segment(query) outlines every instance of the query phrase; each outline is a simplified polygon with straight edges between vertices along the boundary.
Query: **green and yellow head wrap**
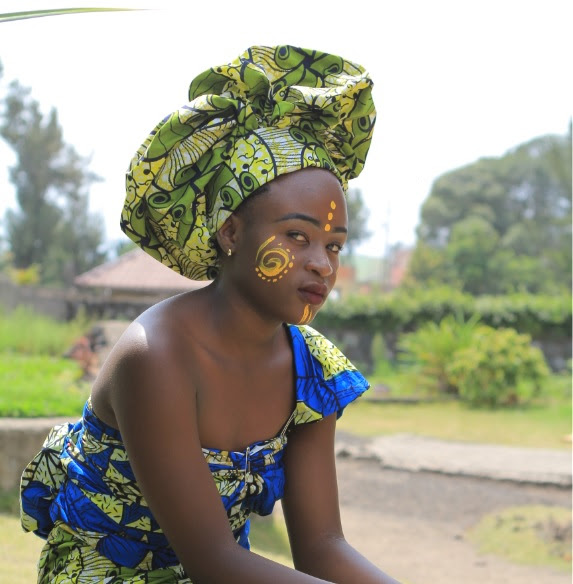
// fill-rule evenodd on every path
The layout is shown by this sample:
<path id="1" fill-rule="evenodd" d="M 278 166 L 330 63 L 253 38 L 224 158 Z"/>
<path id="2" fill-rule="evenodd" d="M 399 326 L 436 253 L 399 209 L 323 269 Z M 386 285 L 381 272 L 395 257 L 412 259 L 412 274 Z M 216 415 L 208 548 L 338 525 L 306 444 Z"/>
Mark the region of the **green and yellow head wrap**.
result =
<path id="1" fill-rule="evenodd" d="M 372 81 L 362 67 L 337 56 L 290 46 L 252 47 L 231 63 L 210 69 L 192 80 L 189 91 L 189 102 L 160 122 L 138 150 L 131 162 L 126 179 L 127 194 L 122 214 L 121 227 L 126 234 L 152 256 L 184 276 L 197 280 L 214 279 L 218 272 L 218 255 L 213 237 L 228 217 L 247 197 L 264 184 L 283 174 L 312 166 L 328 169 L 335 173 L 345 190 L 349 179 L 356 177 L 362 170 L 370 144 L 376 115 L 371 95 Z"/>

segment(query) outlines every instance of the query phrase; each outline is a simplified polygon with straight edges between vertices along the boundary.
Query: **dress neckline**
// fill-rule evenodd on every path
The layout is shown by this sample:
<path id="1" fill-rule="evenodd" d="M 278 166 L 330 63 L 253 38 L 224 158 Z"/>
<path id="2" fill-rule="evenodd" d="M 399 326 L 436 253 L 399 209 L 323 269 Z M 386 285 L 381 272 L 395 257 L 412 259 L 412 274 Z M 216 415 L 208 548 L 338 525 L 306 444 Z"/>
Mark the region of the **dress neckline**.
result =
<path id="1" fill-rule="evenodd" d="M 295 400 L 295 406 L 287 420 L 283 425 L 281 429 L 275 436 L 268 438 L 255 441 L 249 444 L 242 450 L 235 450 L 211 448 L 202 446 L 203 453 L 234 454 L 243 456 L 258 450 L 278 440 L 283 442 L 287 432 L 296 415 L 297 409 L 296 404 L 298 395 L 297 393 L 299 373 L 297 363 L 297 359 L 295 354 L 293 338 L 293 329 L 294 325 L 283 323 L 283 326 L 286 332 L 291 352 L 293 372 L 293 388 Z"/>
<path id="2" fill-rule="evenodd" d="M 211 448 L 202 446 L 201 448 L 204 454 L 221 454 L 245 456 L 249 453 L 253 453 L 278 440 L 283 443 L 287 432 L 296 415 L 297 410 L 296 406 L 299 372 L 294 348 L 293 337 L 293 325 L 284 323 L 284 327 L 286 331 L 291 351 L 293 367 L 293 379 L 295 402 L 295 407 L 281 429 L 275 436 L 268 438 L 255 441 L 249 444 L 242 450 L 234 450 Z M 104 430 L 106 434 L 116 439 L 121 439 L 121 434 L 119 430 L 109 425 L 98 417 L 93 408 L 90 395 L 86 404 L 86 409 L 100 428 Z"/>

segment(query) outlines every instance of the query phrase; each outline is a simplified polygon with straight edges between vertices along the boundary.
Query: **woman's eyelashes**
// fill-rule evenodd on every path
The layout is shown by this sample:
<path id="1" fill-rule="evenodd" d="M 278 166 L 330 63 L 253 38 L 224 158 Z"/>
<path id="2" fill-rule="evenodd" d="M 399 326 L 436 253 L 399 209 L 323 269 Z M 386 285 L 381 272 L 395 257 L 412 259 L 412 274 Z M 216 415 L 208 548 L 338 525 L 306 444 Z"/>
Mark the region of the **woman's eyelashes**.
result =
<path id="1" fill-rule="evenodd" d="M 309 243 L 310 239 L 308 235 L 302 232 L 298 231 L 291 231 L 287 233 L 288 237 L 298 243 L 302 244 Z M 331 242 L 326 245 L 328 250 L 336 254 L 338 254 L 342 251 L 343 247 L 343 243 L 337 242 Z"/>
<path id="2" fill-rule="evenodd" d="M 306 243 L 310 240 L 309 239 L 307 235 L 299 231 L 291 231 L 287 234 L 289 238 L 290 238 L 297 242 L 302 243 Z"/>

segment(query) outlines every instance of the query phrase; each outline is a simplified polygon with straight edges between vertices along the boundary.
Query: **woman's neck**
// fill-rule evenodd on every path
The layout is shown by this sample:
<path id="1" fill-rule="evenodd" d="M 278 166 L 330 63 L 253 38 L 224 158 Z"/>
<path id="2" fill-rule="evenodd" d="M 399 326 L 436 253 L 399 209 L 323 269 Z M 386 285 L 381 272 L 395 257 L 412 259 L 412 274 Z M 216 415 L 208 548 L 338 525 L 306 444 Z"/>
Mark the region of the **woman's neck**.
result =
<path id="1" fill-rule="evenodd" d="M 233 351 L 239 351 L 244 354 L 249 353 L 256 355 L 275 347 L 275 343 L 284 335 L 283 324 L 279 319 L 266 319 L 255 306 L 240 294 L 235 291 L 229 291 L 228 287 L 224 281 L 216 280 L 209 286 L 202 290 L 204 298 L 204 316 L 209 322 L 221 345 Z"/>

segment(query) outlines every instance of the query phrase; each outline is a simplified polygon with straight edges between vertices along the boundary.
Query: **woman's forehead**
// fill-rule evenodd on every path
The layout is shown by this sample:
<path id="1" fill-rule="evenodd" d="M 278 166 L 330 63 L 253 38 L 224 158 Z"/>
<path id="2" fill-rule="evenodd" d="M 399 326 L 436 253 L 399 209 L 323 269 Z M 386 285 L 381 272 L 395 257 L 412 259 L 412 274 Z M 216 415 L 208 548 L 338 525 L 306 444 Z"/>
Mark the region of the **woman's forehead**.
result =
<path id="1" fill-rule="evenodd" d="M 283 175 L 267 184 L 271 200 L 277 204 L 281 203 L 289 207 L 303 205 L 310 207 L 333 203 L 340 207 L 344 207 L 344 195 L 340 183 L 334 174 L 327 170 L 315 168 L 308 168 Z"/>
<path id="2" fill-rule="evenodd" d="M 268 182 L 256 193 L 247 198 L 243 204 L 238 207 L 237 213 L 243 215 L 248 222 L 259 221 L 264 219 L 274 223 L 289 220 L 294 220 L 303 216 L 313 219 L 315 224 L 323 226 L 329 224 L 333 230 L 336 227 L 347 227 L 347 213 L 345 197 L 337 177 L 329 171 L 321 169 L 309 168 L 282 175 L 277 179 Z"/>

